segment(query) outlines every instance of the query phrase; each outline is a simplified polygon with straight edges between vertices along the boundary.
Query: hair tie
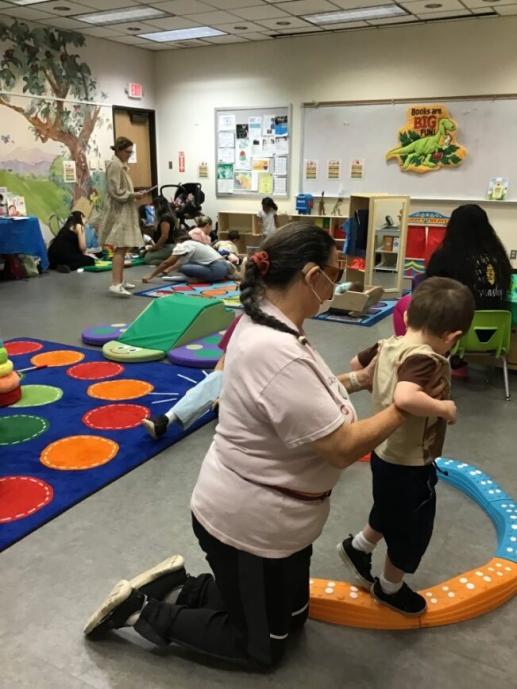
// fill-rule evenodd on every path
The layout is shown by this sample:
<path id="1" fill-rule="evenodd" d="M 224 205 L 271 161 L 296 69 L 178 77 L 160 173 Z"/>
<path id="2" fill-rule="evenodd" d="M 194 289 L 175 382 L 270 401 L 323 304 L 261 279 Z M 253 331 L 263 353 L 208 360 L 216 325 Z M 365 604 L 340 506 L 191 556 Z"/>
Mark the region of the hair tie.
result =
<path id="1" fill-rule="evenodd" d="M 302 335 L 299 335 L 297 339 L 301 345 L 305 346 L 309 344 L 307 339 L 306 336 Z"/>
<path id="2" fill-rule="evenodd" d="M 270 266 L 270 261 L 268 253 L 265 251 L 261 251 L 251 255 L 250 259 L 257 267 L 259 273 L 262 278 L 268 273 Z"/>

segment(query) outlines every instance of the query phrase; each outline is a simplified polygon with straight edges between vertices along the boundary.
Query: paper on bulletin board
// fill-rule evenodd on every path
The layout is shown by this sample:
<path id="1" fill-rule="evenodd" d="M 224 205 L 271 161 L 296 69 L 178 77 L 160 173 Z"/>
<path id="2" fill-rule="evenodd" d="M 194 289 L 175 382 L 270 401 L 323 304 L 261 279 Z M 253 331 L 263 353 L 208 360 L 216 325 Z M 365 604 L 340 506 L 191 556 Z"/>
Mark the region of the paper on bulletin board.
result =
<path id="1" fill-rule="evenodd" d="M 236 137 L 238 140 L 241 139 L 248 139 L 249 135 L 249 125 L 247 124 L 237 124 L 236 127 Z"/>
<path id="2" fill-rule="evenodd" d="M 256 138 L 262 135 L 262 116 L 253 116 L 248 118 L 248 134 L 249 138 Z"/>
<path id="3" fill-rule="evenodd" d="M 264 136 L 273 135 L 275 134 L 275 114 L 268 114 L 263 116 L 263 128 L 262 133 Z"/>
<path id="4" fill-rule="evenodd" d="M 273 193 L 273 175 L 268 173 L 263 173 L 258 175 L 258 189 L 259 193 L 265 195 L 269 195 Z"/>
<path id="5" fill-rule="evenodd" d="M 252 191 L 252 173 L 245 171 L 241 171 L 239 172 L 235 172 L 234 179 L 234 191 Z"/>
<path id="6" fill-rule="evenodd" d="M 275 175 L 287 175 L 287 157 L 283 156 L 276 156 L 274 160 L 274 169 Z"/>
<path id="7" fill-rule="evenodd" d="M 275 132 L 276 136 L 280 136 L 284 137 L 288 135 L 288 115 L 275 116 Z"/>
<path id="8" fill-rule="evenodd" d="M 234 148 L 234 131 L 222 131 L 218 133 L 218 148 Z"/>
<path id="9" fill-rule="evenodd" d="M 262 155 L 266 157 L 271 157 L 275 155 L 276 151 L 276 141 L 274 136 L 268 136 L 263 138 Z"/>
<path id="10" fill-rule="evenodd" d="M 271 162 L 269 158 L 253 158 L 251 166 L 252 171 L 257 172 L 269 172 L 270 170 Z"/>
<path id="11" fill-rule="evenodd" d="M 364 159 L 355 159 L 351 161 L 350 176 L 351 179 L 359 180 L 364 178 Z"/>
<path id="12" fill-rule="evenodd" d="M 314 160 L 305 160 L 304 165 L 304 178 L 307 180 L 318 180 L 318 161 Z"/>
<path id="13" fill-rule="evenodd" d="M 218 119 L 218 132 L 226 131 L 230 131 L 234 133 L 236 124 L 236 119 L 234 114 L 219 114 Z"/>
<path id="14" fill-rule="evenodd" d="M 503 177 L 494 177 L 490 179 L 489 184 L 487 198 L 490 200 L 505 200 L 508 192 L 509 184 L 509 178 Z"/>
<path id="15" fill-rule="evenodd" d="M 262 155 L 263 145 L 263 141 L 261 136 L 259 137 L 253 137 L 251 140 L 251 155 L 254 156 L 258 156 Z"/>
<path id="16" fill-rule="evenodd" d="M 276 137 L 275 139 L 276 155 L 287 155 L 289 151 L 288 150 L 289 143 L 287 137 Z"/>
<path id="17" fill-rule="evenodd" d="M 287 177 L 282 177 L 274 176 L 273 191 L 274 195 L 287 195 Z"/>
<path id="18" fill-rule="evenodd" d="M 233 190 L 233 178 L 234 168 L 233 164 L 223 163 L 217 163 L 217 191 L 220 193 L 231 193 Z"/>
<path id="19" fill-rule="evenodd" d="M 217 163 L 224 163 L 233 164 L 235 157 L 235 150 L 232 148 L 218 148 L 218 158 Z"/>
<path id="20" fill-rule="evenodd" d="M 237 139 L 237 147 L 235 155 L 235 170 L 251 170 L 251 150 L 250 143 L 248 139 Z"/>
<path id="21" fill-rule="evenodd" d="M 76 183 L 77 179 L 76 174 L 76 165 L 75 161 L 71 160 L 63 160 L 63 179 L 65 183 Z"/>

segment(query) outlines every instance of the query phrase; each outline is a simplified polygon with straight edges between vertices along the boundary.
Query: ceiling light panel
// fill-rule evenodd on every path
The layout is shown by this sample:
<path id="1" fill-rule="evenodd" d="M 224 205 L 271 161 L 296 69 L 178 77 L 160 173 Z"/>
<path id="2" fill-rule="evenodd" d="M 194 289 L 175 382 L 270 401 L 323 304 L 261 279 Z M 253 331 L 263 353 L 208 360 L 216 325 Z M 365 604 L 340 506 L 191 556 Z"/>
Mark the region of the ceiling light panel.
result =
<path id="1" fill-rule="evenodd" d="M 156 42 L 161 43 L 166 42 L 181 41 L 219 36 L 225 35 L 223 31 L 206 26 L 192 28 L 155 32 L 143 34 L 139 34 L 139 37 Z"/>
<path id="2" fill-rule="evenodd" d="M 102 25 L 119 23 L 149 19 L 163 17 L 166 13 L 163 11 L 152 7 L 142 6 L 140 7 L 131 7 L 92 13 L 81 14 L 76 16 L 78 20 L 91 24 L 98 25 Z"/>
<path id="3" fill-rule="evenodd" d="M 398 5 L 390 4 L 382 5 L 367 7 L 310 15 L 304 17 L 306 20 L 316 24 L 327 24 L 376 19 L 388 17 L 404 16 L 408 13 Z"/>

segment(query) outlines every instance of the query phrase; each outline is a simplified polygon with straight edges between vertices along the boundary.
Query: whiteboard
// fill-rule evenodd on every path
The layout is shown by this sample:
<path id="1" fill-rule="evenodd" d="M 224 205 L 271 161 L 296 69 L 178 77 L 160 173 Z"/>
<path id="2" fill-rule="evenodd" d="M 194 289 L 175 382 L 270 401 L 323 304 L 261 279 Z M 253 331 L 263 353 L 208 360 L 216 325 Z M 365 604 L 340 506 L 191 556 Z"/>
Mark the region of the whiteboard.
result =
<path id="1" fill-rule="evenodd" d="M 263 108 L 215 108 L 215 140 L 216 194 L 218 198 L 235 196 L 256 197 L 271 196 L 275 198 L 287 198 L 289 194 L 289 181 L 291 130 L 292 122 L 290 105 Z M 241 138 L 248 143 L 245 148 L 245 168 L 239 165 L 240 154 L 239 147 L 240 140 L 238 128 L 244 126 L 249 133 Z M 250 119 L 261 120 L 261 130 L 252 135 Z M 282 124 L 274 125 L 266 131 L 266 123 L 271 119 L 282 119 Z M 260 177 L 267 178 L 271 186 L 267 188 L 261 188 Z M 255 164 L 266 165 L 264 172 L 253 172 Z M 221 125 L 228 117 L 231 126 Z M 227 171 L 231 167 L 231 183 Z M 258 145 L 258 150 L 252 144 L 254 140 Z M 244 182 L 253 186 L 245 186 Z"/>
<path id="2" fill-rule="evenodd" d="M 510 96 L 496 98 L 484 97 L 468 99 L 418 99 L 408 102 L 393 102 L 304 105 L 301 168 L 301 189 L 318 197 L 323 190 L 327 196 L 349 196 L 356 193 L 386 193 L 407 195 L 418 199 L 486 200 L 490 177 L 509 177 L 508 200 L 517 201 L 517 98 Z M 463 164 L 456 168 L 443 168 L 423 174 L 402 172 L 396 159 L 385 161 L 387 151 L 398 145 L 398 130 L 405 125 L 407 108 L 420 103 L 444 103 L 457 126 L 457 143 L 466 147 L 468 152 Z M 341 159 L 341 176 L 339 180 L 327 180 L 327 161 Z M 350 179 L 350 168 L 352 159 L 364 159 L 364 179 Z M 318 179 L 304 180 L 304 160 L 318 161 Z"/>

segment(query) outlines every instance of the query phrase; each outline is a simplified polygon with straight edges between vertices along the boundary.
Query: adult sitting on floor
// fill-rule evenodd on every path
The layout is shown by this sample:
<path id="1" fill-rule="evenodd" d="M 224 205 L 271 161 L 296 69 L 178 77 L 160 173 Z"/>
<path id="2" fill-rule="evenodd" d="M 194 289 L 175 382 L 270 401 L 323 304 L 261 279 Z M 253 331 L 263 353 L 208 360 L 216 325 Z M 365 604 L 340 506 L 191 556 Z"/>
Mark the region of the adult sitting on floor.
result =
<path id="1" fill-rule="evenodd" d="M 159 196 L 153 202 L 156 214 L 156 227 L 153 238 L 154 244 L 148 248 L 144 256 L 144 262 L 148 265 L 158 265 L 171 256 L 174 247 L 177 222 L 168 202 L 164 197 Z"/>
<path id="2" fill-rule="evenodd" d="M 49 267 L 60 272 L 66 273 L 95 264 L 95 258 L 86 254 L 87 247 L 86 244 L 84 224 L 84 212 L 74 209 L 58 233 L 51 242 L 48 248 Z"/>
<path id="3" fill-rule="evenodd" d="M 309 342 L 303 330 L 304 320 L 315 315 L 323 302 L 330 298 L 343 273 L 334 239 L 320 229 L 298 221 L 273 234 L 249 260 L 240 292 L 244 311 L 227 349 L 219 418 L 214 439 L 204 459 L 191 501 L 193 530 L 214 574 L 187 576 L 182 556 L 175 556 L 129 581 L 121 580 L 85 626 L 86 635 L 129 626 L 156 645 L 178 644 L 208 655 L 256 668 L 270 668 L 282 658 L 288 635 L 301 629 L 309 616 L 309 571 L 313 543 L 319 536 L 329 514 L 329 497 L 343 470 L 375 447 L 402 425 L 404 418 L 394 405 L 365 420 L 358 420 L 347 393 L 371 387 L 373 368 L 335 376 Z"/>
<path id="4" fill-rule="evenodd" d="M 192 282 L 214 282 L 224 280 L 234 273 L 234 267 L 210 246 L 191 239 L 187 233 L 179 236 L 170 257 L 164 261 L 148 276 L 143 278 L 144 284 L 163 273 L 168 274 L 174 271 L 179 275 Z"/>

